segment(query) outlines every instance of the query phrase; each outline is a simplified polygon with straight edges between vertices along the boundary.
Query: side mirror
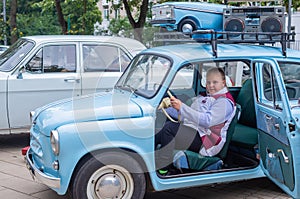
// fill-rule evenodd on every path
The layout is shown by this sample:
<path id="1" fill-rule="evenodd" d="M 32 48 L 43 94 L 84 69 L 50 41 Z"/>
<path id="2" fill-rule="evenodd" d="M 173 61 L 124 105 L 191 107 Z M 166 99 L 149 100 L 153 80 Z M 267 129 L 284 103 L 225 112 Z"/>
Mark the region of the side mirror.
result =
<path id="1" fill-rule="evenodd" d="M 23 74 L 25 71 L 25 66 L 24 66 L 20 67 L 20 68 L 18 72 L 17 79 L 23 79 Z"/>

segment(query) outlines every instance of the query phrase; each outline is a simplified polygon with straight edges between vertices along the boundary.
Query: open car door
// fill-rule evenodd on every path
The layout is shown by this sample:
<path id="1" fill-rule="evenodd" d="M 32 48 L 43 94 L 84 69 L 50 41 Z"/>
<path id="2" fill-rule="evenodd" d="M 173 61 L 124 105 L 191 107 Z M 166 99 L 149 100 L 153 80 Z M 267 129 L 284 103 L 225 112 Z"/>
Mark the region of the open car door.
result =
<path id="1" fill-rule="evenodd" d="M 259 59 L 252 62 L 255 93 L 256 105 L 257 123 L 259 134 L 260 163 L 265 175 L 286 192 L 294 198 L 300 198 L 300 186 L 299 182 L 300 178 L 300 135 L 296 122 L 291 113 L 291 108 L 282 76 L 279 65 L 276 60 L 270 59 Z"/>

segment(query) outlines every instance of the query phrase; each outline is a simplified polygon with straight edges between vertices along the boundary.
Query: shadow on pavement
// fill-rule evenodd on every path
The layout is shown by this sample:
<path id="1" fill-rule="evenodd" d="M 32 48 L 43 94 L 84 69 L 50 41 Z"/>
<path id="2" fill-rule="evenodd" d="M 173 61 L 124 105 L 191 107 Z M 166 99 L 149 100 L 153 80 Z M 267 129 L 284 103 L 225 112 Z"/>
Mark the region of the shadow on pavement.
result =
<path id="1" fill-rule="evenodd" d="M 10 148 L 21 147 L 21 148 L 29 145 L 29 140 L 30 134 L 28 133 L 22 133 L 22 134 L 4 135 L 0 135 L 0 148 Z"/>

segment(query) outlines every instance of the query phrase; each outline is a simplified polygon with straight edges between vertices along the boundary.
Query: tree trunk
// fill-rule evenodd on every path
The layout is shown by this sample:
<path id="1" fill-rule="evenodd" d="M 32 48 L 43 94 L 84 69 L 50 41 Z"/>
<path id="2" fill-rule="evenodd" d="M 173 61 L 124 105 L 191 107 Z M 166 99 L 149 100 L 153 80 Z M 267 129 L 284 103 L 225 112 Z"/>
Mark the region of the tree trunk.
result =
<path id="1" fill-rule="evenodd" d="M 128 0 L 123 0 L 124 7 L 128 18 L 130 23 L 134 30 L 134 38 L 142 42 L 143 38 L 142 36 L 147 14 L 149 2 L 148 0 L 142 0 L 142 3 L 140 7 L 140 13 L 137 23 L 134 19 L 131 12 L 130 7 L 128 3 Z"/>
<path id="2" fill-rule="evenodd" d="M 86 25 L 85 21 L 86 19 L 87 5 L 87 0 L 83 0 L 83 13 L 82 22 L 82 26 L 83 34 L 86 34 Z"/>
<path id="3" fill-rule="evenodd" d="M 16 17 L 17 9 L 17 0 L 11 0 L 11 5 L 10 3 L 11 8 L 10 13 L 10 22 L 11 38 L 11 44 L 15 43 L 16 42 L 18 38 L 17 23 Z"/>
<path id="4" fill-rule="evenodd" d="M 58 17 L 58 20 L 61 26 L 62 32 L 62 34 L 66 34 L 68 33 L 67 26 L 67 22 L 65 21 L 61 6 L 60 1 L 61 0 L 55 0 L 55 4 Z"/>
<path id="5" fill-rule="evenodd" d="M 143 28 L 134 28 L 134 33 L 133 31 L 134 36 L 134 40 L 135 39 L 139 41 L 142 42 L 143 38 Z"/>

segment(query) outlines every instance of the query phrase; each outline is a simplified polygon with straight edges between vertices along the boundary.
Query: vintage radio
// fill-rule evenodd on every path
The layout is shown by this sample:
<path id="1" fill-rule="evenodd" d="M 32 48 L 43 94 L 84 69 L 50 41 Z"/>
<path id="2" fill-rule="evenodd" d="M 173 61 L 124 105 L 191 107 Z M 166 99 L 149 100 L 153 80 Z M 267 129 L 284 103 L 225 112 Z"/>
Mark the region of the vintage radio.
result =
<path id="1" fill-rule="evenodd" d="M 285 7 L 279 6 L 265 6 L 261 7 L 238 7 L 224 8 L 223 13 L 223 31 L 244 32 L 266 32 L 279 33 L 285 31 Z"/>

